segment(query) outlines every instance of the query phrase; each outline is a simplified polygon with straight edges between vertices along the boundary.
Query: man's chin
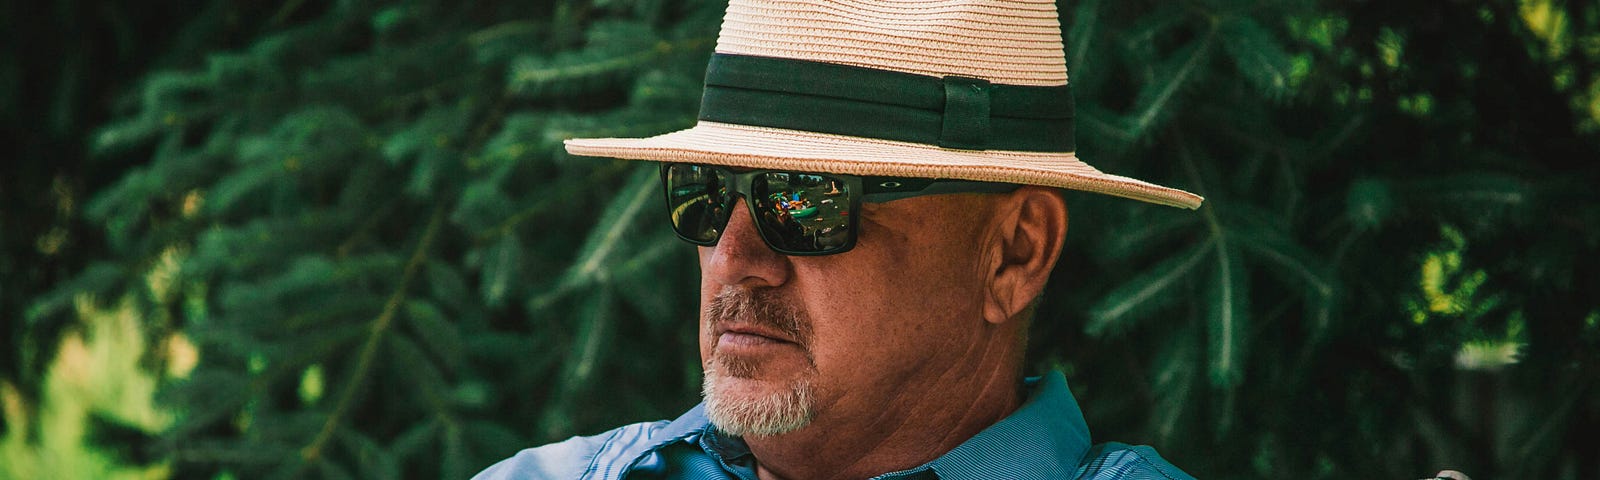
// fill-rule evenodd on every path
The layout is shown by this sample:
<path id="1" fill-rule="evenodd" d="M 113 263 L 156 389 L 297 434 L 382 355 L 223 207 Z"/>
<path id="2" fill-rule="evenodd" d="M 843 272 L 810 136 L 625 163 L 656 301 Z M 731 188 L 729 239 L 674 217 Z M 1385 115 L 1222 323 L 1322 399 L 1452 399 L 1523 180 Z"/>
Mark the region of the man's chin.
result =
<path id="1" fill-rule="evenodd" d="M 728 375 L 724 375 L 707 383 L 705 393 L 708 397 L 713 396 L 724 400 L 744 402 L 755 402 L 764 399 L 780 398 L 792 394 L 794 381 L 781 380 L 756 377 L 740 377 Z"/>
<path id="2" fill-rule="evenodd" d="M 752 375 L 739 376 L 723 373 L 709 364 L 706 370 L 703 391 L 706 403 L 706 415 L 719 430 L 734 436 L 768 436 L 792 432 L 809 424 L 813 414 L 813 395 L 811 383 L 804 380 L 787 380 L 756 378 Z M 743 374 L 752 374 L 756 372 L 737 372 Z"/>

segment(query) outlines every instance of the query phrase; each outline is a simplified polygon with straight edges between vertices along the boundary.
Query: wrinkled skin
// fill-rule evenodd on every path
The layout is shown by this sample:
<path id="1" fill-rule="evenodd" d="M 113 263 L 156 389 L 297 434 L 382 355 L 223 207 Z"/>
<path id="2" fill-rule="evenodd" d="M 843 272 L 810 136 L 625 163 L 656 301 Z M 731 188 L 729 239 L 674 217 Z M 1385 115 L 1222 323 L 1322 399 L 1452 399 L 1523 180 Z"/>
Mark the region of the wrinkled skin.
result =
<path id="1" fill-rule="evenodd" d="M 1016 409 L 1021 400 L 1018 389 L 1030 303 L 1042 290 L 1066 234 L 1066 207 L 1054 189 L 1025 187 L 1013 193 L 992 195 L 965 194 L 925 196 L 863 206 L 855 249 L 842 254 L 816 257 L 790 257 L 775 253 L 763 243 L 748 215 L 734 215 L 717 245 L 700 249 L 702 307 L 717 305 L 717 295 L 753 298 L 769 307 L 733 309 L 702 308 L 700 340 L 702 363 L 717 372 L 716 394 L 728 400 L 767 398 L 806 384 L 812 397 L 809 423 L 788 433 L 746 436 L 763 478 L 861 478 L 916 466 L 933 459 Z"/>

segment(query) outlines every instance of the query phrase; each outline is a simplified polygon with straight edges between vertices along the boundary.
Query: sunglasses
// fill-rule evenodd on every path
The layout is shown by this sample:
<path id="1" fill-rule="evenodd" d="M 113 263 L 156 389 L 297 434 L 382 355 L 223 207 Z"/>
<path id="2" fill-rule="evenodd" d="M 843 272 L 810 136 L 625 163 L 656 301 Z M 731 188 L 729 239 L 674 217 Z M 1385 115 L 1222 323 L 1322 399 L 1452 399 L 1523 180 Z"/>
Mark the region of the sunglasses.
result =
<path id="1" fill-rule="evenodd" d="M 857 213 L 862 202 L 878 203 L 919 196 L 955 193 L 1005 193 L 1021 188 L 1018 184 L 957 180 L 890 177 L 866 177 L 840 174 L 770 170 L 742 169 L 700 164 L 662 163 L 660 173 L 666 195 L 669 217 L 676 235 L 690 243 L 703 246 L 715 246 L 729 221 L 738 198 L 744 198 L 760 235 L 769 248 L 781 254 L 799 256 L 813 256 L 843 253 L 854 247 L 857 236 Z"/>

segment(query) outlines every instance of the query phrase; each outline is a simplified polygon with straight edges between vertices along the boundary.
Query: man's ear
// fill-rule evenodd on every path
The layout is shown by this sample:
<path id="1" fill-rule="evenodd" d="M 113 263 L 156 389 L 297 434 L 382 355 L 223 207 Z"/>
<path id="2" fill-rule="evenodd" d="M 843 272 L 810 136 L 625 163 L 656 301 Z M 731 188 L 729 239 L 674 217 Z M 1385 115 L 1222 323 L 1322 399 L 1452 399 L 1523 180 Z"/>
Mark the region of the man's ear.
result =
<path id="1" fill-rule="evenodd" d="M 1025 186 L 1000 200 L 997 205 L 993 235 L 989 241 L 996 242 L 989 280 L 984 315 L 987 321 L 998 324 L 1011 320 L 1026 309 L 1041 292 L 1062 250 L 1068 222 L 1068 212 L 1064 200 L 1056 189 L 1037 186 Z"/>

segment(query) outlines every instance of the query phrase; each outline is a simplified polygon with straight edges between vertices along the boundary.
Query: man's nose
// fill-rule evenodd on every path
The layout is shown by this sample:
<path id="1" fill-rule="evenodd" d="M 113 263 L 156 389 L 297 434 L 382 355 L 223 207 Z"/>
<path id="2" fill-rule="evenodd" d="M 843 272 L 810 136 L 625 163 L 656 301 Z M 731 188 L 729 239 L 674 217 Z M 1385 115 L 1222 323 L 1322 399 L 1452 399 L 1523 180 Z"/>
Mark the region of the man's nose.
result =
<path id="1" fill-rule="evenodd" d="M 730 218 L 716 245 L 708 247 L 701 247 L 702 274 L 724 285 L 738 285 L 751 288 L 779 286 L 786 282 L 791 272 L 791 265 L 788 257 L 770 249 L 762 239 L 742 197 L 736 203 Z"/>

